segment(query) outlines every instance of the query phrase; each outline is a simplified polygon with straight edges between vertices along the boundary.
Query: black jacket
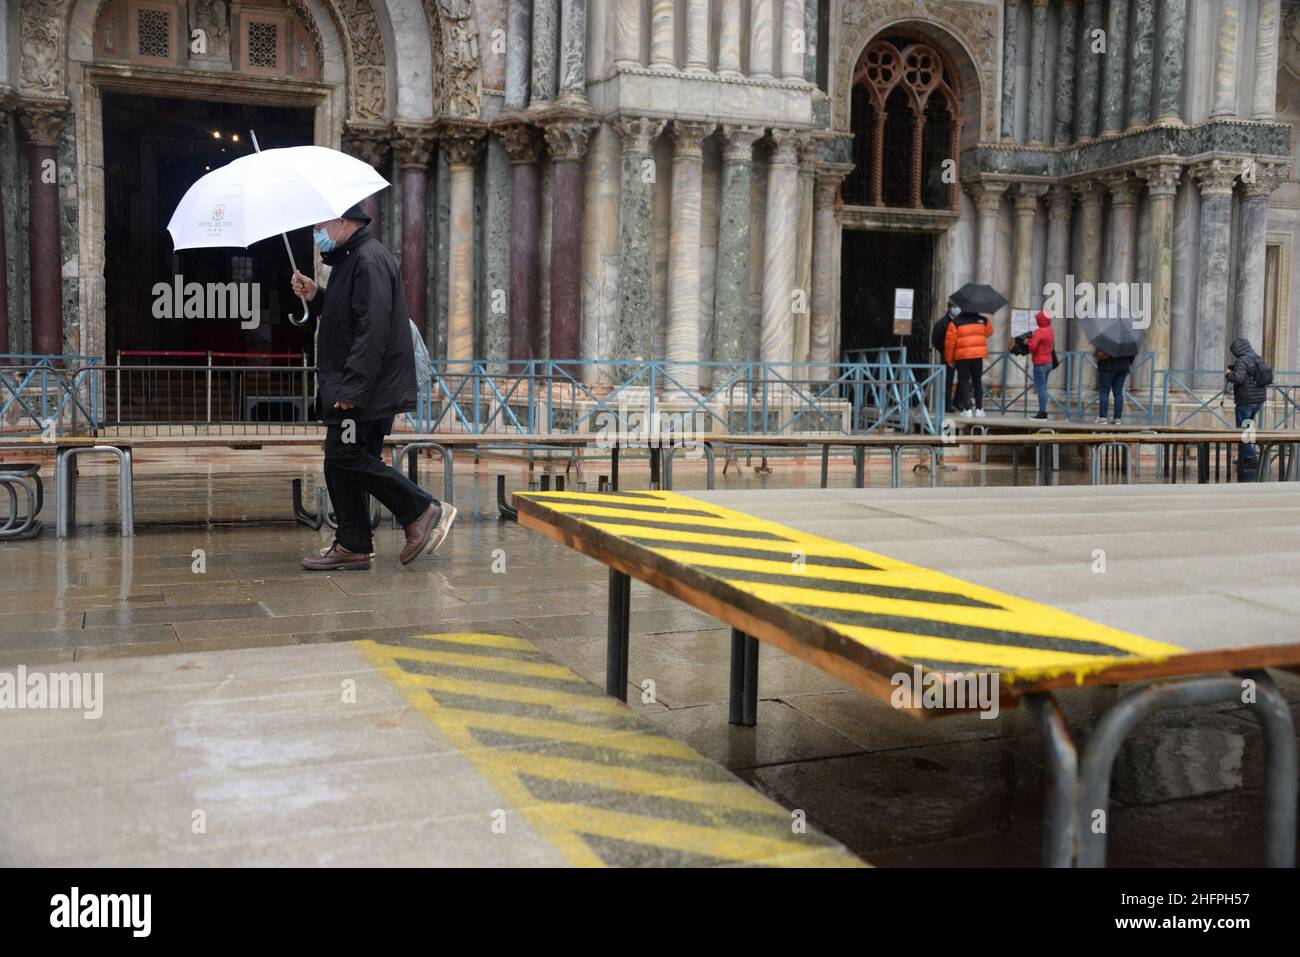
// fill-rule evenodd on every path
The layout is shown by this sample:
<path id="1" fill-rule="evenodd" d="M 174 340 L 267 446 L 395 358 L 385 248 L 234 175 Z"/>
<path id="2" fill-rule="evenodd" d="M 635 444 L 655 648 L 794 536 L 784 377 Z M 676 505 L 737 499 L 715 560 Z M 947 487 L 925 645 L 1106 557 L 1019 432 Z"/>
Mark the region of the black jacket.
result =
<path id="1" fill-rule="evenodd" d="M 328 288 L 322 286 L 310 306 L 319 316 L 317 350 L 319 415 L 326 423 L 349 419 L 372 422 L 414 409 L 417 393 L 413 348 L 400 270 L 393 255 L 364 227 L 335 249 L 321 257 L 331 268 Z M 335 401 L 353 405 L 353 410 L 334 409 Z"/>
<path id="2" fill-rule="evenodd" d="M 1108 356 L 1098 360 L 1097 365 L 1099 371 L 1104 371 L 1114 373 L 1128 373 L 1134 361 L 1135 356 Z"/>
<path id="3" fill-rule="evenodd" d="M 931 333 L 931 346 L 939 354 L 942 364 L 946 364 L 945 349 L 947 330 L 953 319 L 949 313 L 945 312 L 933 325 Z"/>
<path id="4" fill-rule="evenodd" d="M 1244 338 L 1237 338 L 1231 342 L 1230 351 L 1234 357 L 1234 363 L 1225 378 L 1234 385 L 1234 402 L 1238 405 L 1250 405 L 1262 403 L 1267 399 L 1267 387 L 1257 381 L 1263 360 L 1251 347 L 1249 341 Z"/>

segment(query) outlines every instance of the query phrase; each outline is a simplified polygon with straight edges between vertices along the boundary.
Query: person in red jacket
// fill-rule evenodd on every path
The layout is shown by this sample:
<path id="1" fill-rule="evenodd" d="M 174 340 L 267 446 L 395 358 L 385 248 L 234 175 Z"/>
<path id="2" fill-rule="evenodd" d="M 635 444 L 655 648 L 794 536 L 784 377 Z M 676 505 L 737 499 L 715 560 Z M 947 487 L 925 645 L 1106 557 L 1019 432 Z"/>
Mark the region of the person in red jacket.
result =
<path id="1" fill-rule="evenodd" d="M 1037 328 L 1026 343 L 1033 366 L 1034 381 L 1038 396 L 1039 410 L 1034 419 L 1047 419 L 1047 390 L 1048 376 L 1052 370 L 1055 342 L 1051 316 L 1044 310 L 1040 310 L 1036 316 Z"/>
<path id="2" fill-rule="evenodd" d="M 977 315 L 958 315 L 949 326 L 945 342 L 945 357 L 948 363 L 956 366 L 958 379 L 958 393 L 956 407 L 962 415 L 983 417 L 982 401 L 983 397 L 982 382 L 983 361 L 988 357 L 988 339 L 992 334 L 992 324 L 988 317 Z M 974 396 L 973 410 L 970 402 L 972 389 Z"/>

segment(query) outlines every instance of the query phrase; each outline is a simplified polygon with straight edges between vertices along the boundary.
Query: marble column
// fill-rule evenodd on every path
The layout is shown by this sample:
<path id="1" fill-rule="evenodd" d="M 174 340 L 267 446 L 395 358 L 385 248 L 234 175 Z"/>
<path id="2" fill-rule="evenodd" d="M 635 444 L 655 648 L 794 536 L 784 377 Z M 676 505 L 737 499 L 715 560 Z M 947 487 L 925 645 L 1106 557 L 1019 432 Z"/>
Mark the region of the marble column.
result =
<path id="1" fill-rule="evenodd" d="M 1078 31 L 1078 0 L 1061 0 L 1059 15 L 1058 31 L 1053 144 L 1059 146 L 1072 142 L 1074 137 L 1074 80 L 1076 56 L 1088 56 L 1086 49 L 1076 52 L 1076 39 Z"/>
<path id="2" fill-rule="evenodd" d="M 1157 122 L 1168 123 L 1182 123 L 1183 95 L 1187 17 L 1187 0 L 1162 0 L 1161 21 L 1162 28 L 1159 43 L 1159 72 L 1157 94 Z"/>
<path id="3" fill-rule="evenodd" d="M 797 226 L 799 211 L 797 141 L 799 133 L 790 130 L 772 130 L 773 149 L 768 174 L 763 272 L 763 303 L 760 356 L 761 361 L 787 363 L 793 360 L 794 332 L 794 294 L 796 282 Z"/>
<path id="4" fill-rule="evenodd" d="M 1080 200 L 1080 230 L 1082 243 L 1078 259 L 1079 280 L 1095 284 L 1102 281 L 1104 231 L 1102 227 L 1106 190 L 1102 184 L 1093 180 L 1076 183 L 1074 188 Z M 1085 335 L 1082 323 L 1076 321 L 1071 328 L 1070 350 L 1075 351 L 1085 351 L 1091 348 Z"/>
<path id="5" fill-rule="evenodd" d="M 559 33 L 557 28 L 560 22 L 559 0 L 532 0 L 532 57 L 530 105 L 539 107 L 548 105 L 555 99 L 557 91 L 557 50 Z"/>
<path id="6" fill-rule="evenodd" d="M 777 0 L 752 0 L 750 26 L 750 77 L 769 78 L 774 75 L 774 4 Z"/>
<path id="7" fill-rule="evenodd" d="M 562 0 L 559 93 L 559 102 L 568 106 L 585 107 L 587 103 L 586 90 L 586 0 Z"/>
<path id="8" fill-rule="evenodd" d="M 1273 121 L 1275 117 L 1278 63 L 1280 0 L 1261 0 L 1256 36 L 1255 73 L 1250 119 L 1261 121 Z M 1257 350 L 1263 347 L 1255 343 Z"/>
<path id="9" fill-rule="evenodd" d="M 1018 23 L 1020 12 L 1020 0 L 1008 0 L 1004 4 L 1001 116 L 1001 137 L 1004 142 L 1015 141 L 1015 115 L 1018 30 Z"/>
<path id="10" fill-rule="evenodd" d="M 1138 199 L 1136 181 L 1130 173 L 1124 172 L 1105 178 L 1104 182 L 1111 193 L 1109 253 L 1106 277 L 1109 282 L 1128 284 L 1135 280 L 1136 213 Z"/>
<path id="11" fill-rule="evenodd" d="M 700 321 L 700 251 L 702 184 L 702 142 L 715 129 L 712 124 L 674 121 L 672 180 L 672 212 L 669 249 L 668 296 L 668 319 L 665 358 L 671 365 L 668 370 L 682 390 L 696 390 L 699 385 L 699 366 L 691 364 L 699 361 Z"/>
<path id="12" fill-rule="evenodd" d="M 60 111 L 39 107 L 25 107 L 20 117 L 27 139 L 29 235 L 28 239 L 31 301 L 32 352 L 41 355 L 62 355 L 64 351 L 62 312 L 62 273 L 61 224 L 58 170 L 58 150 L 66 116 Z"/>
<path id="13" fill-rule="evenodd" d="M 545 136 L 552 159 L 552 228 L 550 266 L 550 359 L 581 359 L 583 159 L 594 124 L 587 118 L 563 117 L 548 121 L 545 126 Z"/>
<path id="14" fill-rule="evenodd" d="M 382 176 L 386 170 L 390 143 L 391 133 L 387 128 L 350 125 L 345 130 L 346 147 L 349 154 L 358 158 L 375 168 Z M 383 205 L 381 201 L 382 192 L 373 194 L 361 201 L 359 205 L 371 218 L 370 229 L 373 236 L 383 239 Z"/>
<path id="15" fill-rule="evenodd" d="M 1150 123 L 1151 115 L 1152 84 L 1154 68 L 1153 56 L 1156 15 L 1156 0 L 1134 0 L 1134 16 L 1131 61 L 1133 65 L 1129 79 L 1128 128 L 1133 129 L 1142 127 Z"/>
<path id="16" fill-rule="evenodd" d="M 641 61 L 641 0 L 616 0 L 617 6 L 615 57 L 615 66 L 620 68 L 640 66 Z"/>
<path id="17" fill-rule="evenodd" d="M 522 109 L 527 105 L 529 88 L 532 18 L 532 0 L 509 0 L 507 15 L 507 56 L 504 106 L 506 110 Z"/>
<path id="18" fill-rule="evenodd" d="M 1150 268 L 1152 291 L 1150 301 L 1150 323 L 1144 346 L 1145 350 L 1156 352 L 1156 369 L 1170 368 L 1173 271 L 1173 253 L 1175 206 L 1182 169 L 1180 165 L 1172 163 L 1158 163 L 1141 169 L 1137 172 L 1146 182 L 1148 189 L 1151 227 Z"/>
<path id="19" fill-rule="evenodd" d="M 1046 100 L 1046 53 L 1048 0 L 1032 0 L 1030 31 L 1028 102 L 1027 121 L 1027 139 L 1031 144 L 1040 145 L 1044 143 L 1044 123 Z"/>
<path id="20" fill-rule="evenodd" d="M 650 52 L 651 68 L 670 70 L 676 69 L 675 46 L 675 5 L 673 0 L 652 0 L 651 17 L 651 43 Z"/>
<path id="21" fill-rule="evenodd" d="M 782 74 L 784 80 L 803 80 L 805 71 L 805 51 L 808 39 L 804 32 L 805 22 L 805 0 L 783 0 L 782 35 L 780 42 Z M 796 42 L 796 36 L 802 36 L 803 43 Z"/>
<path id="22" fill-rule="evenodd" d="M 967 185 L 976 208 L 977 218 L 976 227 L 977 245 L 976 282 L 985 284 L 996 285 L 996 263 L 998 223 L 1002 198 L 1009 187 L 1009 183 L 987 180 L 974 180 Z"/>
<path id="23" fill-rule="evenodd" d="M 541 170 L 542 135 L 539 129 L 524 121 L 518 120 L 493 126 L 511 162 L 511 222 L 509 252 L 510 270 L 509 297 L 509 358 L 516 362 L 539 358 L 542 354 L 539 326 Z"/>
<path id="24" fill-rule="evenodd" d="M 685 60 L 684 67 L 687 72 L 700 73 L 709 73 L 710 23 L 710 13 L 708 0 L 686 0 L 685 15 Z"/>
<path id="25" fill-rule="evenodd" d="M 474 323 L 475 169 L 483 150 L 483 131 L 476 127 L 458 125 L 441 128 L 439 132 L 440 145 L 447 155 L 450 173 L 450 207 L 448 295 L 449 307 L 446 357 L 450 360 L 467 361 L 476 358 Z M 469 371 L 467 366 L 458 371 Z"/>
<path id="26" fill-rule="evenodd" d="M 720 0 L 720 21 L 718 55 L 718 74 L 726 76 L 741 76 L 741 0 Z"/>
<path id="27" fill-rule="evenodd" d="M 428 277 L 427 250 L 427 200 L 428 166 L 434 147 L 434 134 L 431 128 L 418 125 L 395 123 L 393 147 L 401 168 L 402 186 L 402 250 L 401 261 L 404 289 L 410 318 L 427 338 L 427 312 Z"/>
<path id="28" fill-rule="evenodd" d="M 1035 183 L 1022 183 L 1017 187 L 1014 199 L 1015 216 L 1012 308 L 1032 309 L 1033 303 L 1033 251 L 1034 229 L 1039 202 L 1048 189 L 1047 185 Z"/>
<path id="29" fill-rule="evenodd" d="M 1232 207 L 1234 180 L 1238 171 L 1237 164 L 1217 159 L 1197 164 L 1190 169 L 1200 189 L 1201 203 L 1200 244 L 1198 270 L 1199 281 L 1195 341 L 1196 368 L 1213 372 L 1223 369 L 1226 359 L 1225 342 L 1228 326 L 1228 293 Z M 1198 388 L 1212 388 L 1220 385 L 1223 377 L 1218 375 L 1204 377 L 1196 384 Z"/>
<path id="30" fill-rule="evenodd" d="M 1239 0 L 1223 0 L 1217 37 L 1213 105 L 1210 115 L 1211 119 L 1236 116 L 1236 82 L 1238 70 L 1238 36 Z"/>
<path id="31" fill-rule="evenodd" d="M 624 116 L 615 125 L 622 139 L 619 239 L 620 264 L 618 316 L 614 352 L 616 358 L 649 360 L 653 355 L 653 314 L 651 238 L 655 176 L 653 144 L 664 128 L 664 121 L 642 117 Z"/>
<path id="32" fill-rule="evenodd" d="M 10 352 L 9 329 L 10 315 L 8 301 L 8 265 L 6 243 L 6 227 L 4 197 L 4 183 L 0 178 L 0 356 Z M 0 142 L 2 144 L 4 132 L 9 116 L 4 104 L 0 102 Z"/>
<path id="33" fill-rule="evenodd" d="M 796 281 L 796 300 L 793 356 L 796 362 L 808 361 L 811 348 L 811 298 L 814 231 L 814 199 L 816 171 L 821 151 L 821 141 L 813 135 L 800 136 L 797 146 L 799 169 L 798 185 L 799 191 L 799 218 L 797 226 Z"/>
<path id="34" fill-rule="evenodd" d="M 1269 212 L 1268 207 L 1270 194 L 1284 181 L 1285 175 L 1279 168 L 1257 169 L 1251 182 L 1242 182 L 1241 222 L 1238 255 L 1235 311 L 1237 319 L 1235 335 L 1247 338 L 1256 351 L 1262 354 L 1264 350 L 1264 318 L 1267 232 Z"/>
<path id="35" fill-rule="evenodd" d="M 1067 292 L 1067 281 L 1070 270 L 1070 244 L 1074 195 L 1070 186 L 1056 185 L 1047 192 L 1048 229 L 1045 277 L 1047 283 L 1054 283 L 1064 296 Z M 1052 318 L 1059 348 L 1063 351 L 1069 341 L 1067 312 L 1070 307 L 1062 299 L 1063 306 Z"/>
<path id="36" fill-rule="evenodd" d="M 814 190 L 814 240 L 813 244 L 811 337 L 810 362 L 831 364 L 837 361 L 840 272 L 840 228 L 837 219 L 837 205 L 843 180 L 851 171 L 851 167 L 835 165 L 818 168 Z M 829 378 L 830 368 L 813 369 L 812 377 Z"/>
<path id="37" fill-rule="evenodd" d="M 1100 67 L 1103 57 L 1093 52 L 1093 32 L 1104 27 L 1104 16 L 1102 0 L 1083 0 L 1080 37 L 1076 59 L 1076 81 L 1077 109 L 1075 115 L 1075 139 L 1079 141 L 1091 140 L 1097 136 L 1101 75 Z"/>
<path id="38" fill-rule="evenodd" d="M 751 234 L 754 143 L 764 135 L 764 127 L 724 126 L 722 131 L 725 139 L 721 180 L 721 200 L 717 270 L 714 312 L 714 356 L 717 361 L 740 362 L 749 360 Z"/>
<path id="39" fill-rule="evenodd" d="M 1110 0 L 1106 28 L 1106 51 L 1102 80 L 1101 103 L 1101 135 L 1118 135 L 1124 128 L 1125 84 L 1126 67 L 1129 53 L 1128 31 L 1130 0 Z"/>

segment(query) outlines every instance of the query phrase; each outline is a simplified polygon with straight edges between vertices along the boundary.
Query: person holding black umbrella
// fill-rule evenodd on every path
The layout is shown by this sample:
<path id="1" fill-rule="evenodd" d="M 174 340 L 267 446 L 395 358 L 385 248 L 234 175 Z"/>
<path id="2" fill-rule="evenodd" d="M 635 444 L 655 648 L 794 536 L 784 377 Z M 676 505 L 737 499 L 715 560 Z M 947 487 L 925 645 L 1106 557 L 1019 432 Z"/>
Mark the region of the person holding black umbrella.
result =
<path id="1" fill-rule="evenodd" d="M 1099 389 L 1099 414 L 1095 424 L 1103 424 L 1120 425 L 1123 413 L 1124 387 L 1134 359 L 1134 355 L 1114 356 L 1098 349 L 1094 354 L 1094 358 L 1097 362 Z M 1109 401 L 1112 394 L 1114 398 L 1114 418 L 1108 418 Z"/>
<path id="2" fill-rule="evenodd" d="M 993 331 L 990 315 L 1007 305 L 1007 299 L 987 284 L 967 283 L 949 298 L 949 323 L 946 330 L 943 350 L 946 364 L 956 368 L 958 381 L 955 408 L 965 416 L 984 417 L 982 379 L 984 359 L 988 358 L 988 341 Z M 971 401 L 972 391 L 975 399 L 972 407 Z"/>

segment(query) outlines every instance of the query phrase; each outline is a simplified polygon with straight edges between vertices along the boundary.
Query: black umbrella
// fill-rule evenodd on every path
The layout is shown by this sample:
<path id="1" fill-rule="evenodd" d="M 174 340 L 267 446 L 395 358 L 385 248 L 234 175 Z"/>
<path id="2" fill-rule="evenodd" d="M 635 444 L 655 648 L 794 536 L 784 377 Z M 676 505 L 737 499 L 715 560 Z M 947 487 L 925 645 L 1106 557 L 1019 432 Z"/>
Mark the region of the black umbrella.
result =
<path id="1" fill-rule="evenodd" d="M 1086 337 L 1097 349 L 1113 357 L 1137 356 L 1146 329 L 1137 327 L 1134 321 L 1126 309 L 1113 309 L 1114 315 L 1109 315 L 1110 310 L 1100 308 L 1097 315 L 1086 315 L 1082 317 L 1082 327 Z"/>
<path id="2" fill-rule="evenodd" d="M 1008 300 L 989 285 L 969 283 L 948 298 L 965 313 L 991 315 L 1007 305 Z"/>

